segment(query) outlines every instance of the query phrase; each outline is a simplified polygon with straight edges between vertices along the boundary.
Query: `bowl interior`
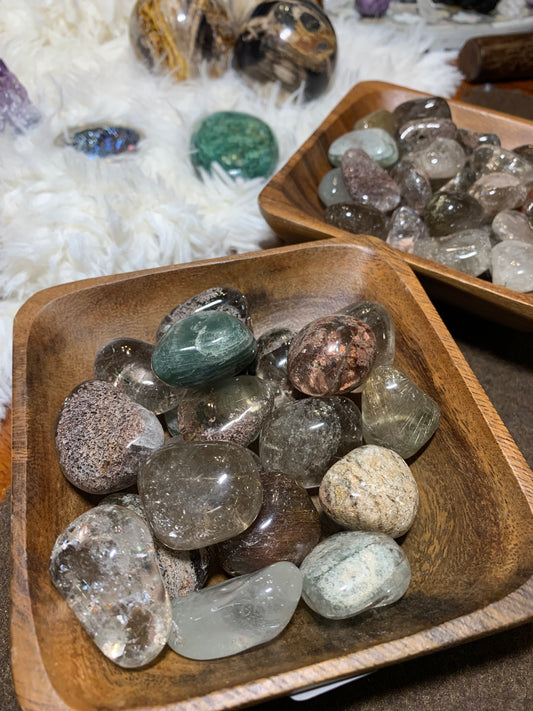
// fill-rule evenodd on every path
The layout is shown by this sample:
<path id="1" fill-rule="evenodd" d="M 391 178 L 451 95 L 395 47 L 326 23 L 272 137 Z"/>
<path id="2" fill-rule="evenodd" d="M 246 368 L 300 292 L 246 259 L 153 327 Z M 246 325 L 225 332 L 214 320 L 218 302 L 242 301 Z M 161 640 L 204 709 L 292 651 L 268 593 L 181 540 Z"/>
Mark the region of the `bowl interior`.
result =
<path id="1" fill-rule="evenodd" d="M 436 633 L 438 625 L 476 611 L 511 594 L 529 579 L 533 566 L 533 520 L 531 506 L 517 471 L 527 478 L 530 473 L 494 412 L 485 408 L 482 392 L 409 269 L 390 250 L 344 240 L 330 240 L 238 257 L 180 266 L 122 278 L 93 280 L 79 287 L 56 287 L 31 299 L 15 321 L 14 504 L 22 519 L 14 522 L 14 536 L 24 543 L 24 559 L 13 562 L 27 582 L 31 620 L 27 620 L 44 673 L 66 709 L 112 709 L 157 708 L 190 701 L 192 708 L 228 708 L 290 691 L 353 670 L 363 670 L 435 647 L 457 643 L 471 634 L 467 628 Z M 101 344 L 115 336 L 129 336 L 153 342 L 158 322 L 172 307 L 200 291 L 214 285 L 232 285 L 248 295 L 256 334 L 276 325 L 298 327 L 319 316 L 331 313 L 360 297 L 381 302 L 392 314 L 397 329 L 397 364 L 440 405 L 442 422 L 428 446 L 409 462 L 420 488 L 420 510 L 414 525 L 402 542 L 412 568 L 412 583 L 405 597 L 393 606 L 339 622 L 319 618 L 301 602 L 291 623 L 276 640 L 237 656 L 206 662 L 186 660 L 167 649 L 151 666 L 141 670 L 124 670 L 112 664 L 96 649 L 52 585 L 48 573 L 49 556 L 56 537 L 70 521 L 95 502 L 69 485 L 60 472 L 54 444 L 54 421 L 63 400 L 78 383 L 92 376 L 93 357 Z M 358 658 L 358 653 L 423 632 L 430 636 L 416 645 L 377 655 L 372 665 Z M 487 633 L 519 621 L 508 616 L 485 623 Z M 345 667 L 317 670 L 316 663 L 345 658 L 352 655 Z M 15 636 L 14 674 L 22 687 L 17 661 L 22 651 Z M 311 671 L 297 680 L 284 675 L 303 667 Z M 195 705 L 194 699 L 210 697 L 209 705 Z M 16 594 L 13 601 L 15 610 L 22 605 Z"/>

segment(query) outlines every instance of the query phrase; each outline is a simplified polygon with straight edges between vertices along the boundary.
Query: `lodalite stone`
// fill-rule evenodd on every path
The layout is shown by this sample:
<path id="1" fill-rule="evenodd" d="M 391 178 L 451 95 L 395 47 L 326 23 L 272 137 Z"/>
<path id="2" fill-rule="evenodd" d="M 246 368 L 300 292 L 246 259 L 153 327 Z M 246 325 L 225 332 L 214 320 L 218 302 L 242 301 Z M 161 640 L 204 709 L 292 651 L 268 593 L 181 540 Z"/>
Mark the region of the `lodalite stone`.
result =
<path id="1" fill-rule="evenodd" d="M 147 524 L 135 513 L 122 506 L 109 504 L 90 509 L 76 519 L 58 536 L 51 554 L 49 569 L 52 581 L 103 654 L 119 666 L 129 668 L 144 666 L 153 660 L 165 647 L 171 624 L 170 603 L 160 576 L 150 530 Z"/>
<path id="2" fill-rule="evenodd" d="M 417 119 L 409 121 L 399 128 L 398 133 L 398 147 L 402 153 L 407 153 L 427 149 L 436 137 L 456 140 L 458 136 L 458 130 L 456 125 L 451 119 L 443 118 L 432 118 L 430 119 Z"/>
<path id="3" fill-rule="evenodd" d="M 408 560 L 402 549 L 393 538 L 381 532 L 343 531 L 326 538 L 306 557 L 300 567 L 303 577 L 302 598 L 310 608 L 322 616 L 331 619 L 345 619 L 359 614 L 369 609 L 389 605 L 400 599 L 405 593 L 410 583 L 411 573 Z"/>
<path id="4" fill-rule="evenodd" d="M 294 333 L 291 329 L 283 328 L 273 328 L 263 333 L 257 340 L 258 348 L 255 363 L 255 372 L 258 377 L 266 381 L 273 391 L 274 401 L 274 408 L 279 406 L 295 399 L 295 391 L 289 379 L 287 371 L 287 355 Z"/>
<path id="5" fill-rule="evenodd" d="M 353 126 L 354 130 L 360 130 L 370 128 L 380 128 L 388 132 L 393 137 L 395 137 L 397 128 L 397 122 L 392 112 L 386 109 L 378 109 L 358 119 Z"/>
<path id="6" fill-rule="evenodd" d="M 469 155 L 477 148 L 484 145 L 490 145 L 499 146 L 501 145 L 501 141 L 498 135 L 491 133 L 487 133 L 472 131 L 463 128 L 459 128 L 458 139 L 465 150 L 466 154 Z"/>
<path id="7" fill-rule="evenodd" d="M 526 158 L 500 146 L 484 145 L 477 148 L 468 158 L 467 165 L 474 175 L 475 180 L 486 174 L 496 172 L 501 172 L 513 175 L 525 183 L 529 182 L 533 180 L 533 166 Z"/>
<path id="8" fill-rule="evenodd" d="M 414 163 L 410 160 L 409 156 L 405 156 L 399 162 L 391 171 L 391 176 L 400 188 L 402 202 L 419 213 L 422 212 L 426 204 L 433 194 L 431 183 L 426 173 Z"/>
<path id="9" fill-rule="evenodd" d="M 430 235 L 437 237 L 449 235 L 460 230 L 477 228 L 482 224 L 484 217 L 484 212 L 482 207 L 476 199 L 466 193 L 460 193 L 444 191 L 440 191 L 431 198 L 426 205 L 424 212 L 424 219 Z"/>
<path id="10" fill-rule="evenodd" d="M 172 602 L 172 624 L 168 644 L 177 653 L 188 658 L 202 660 L 221 658 L 233 655 L 268 641 L 280 634 L 290 621 L 301 597 L 302 577 L 300 571 L 293 563 L 281 561 L 256 572 L 222 582 Z"/>
<path id="11" fill-rule="evenodd" d="M 351 148 L 344 153 L 341 162 L 341 169 L 344 182 L 354 202 L 370 205 L 384 212 L 391 211 L 399 205 L 401 196 L 399 187 L 386 171 L 361 148 Z"/>
<path id="12" fill-rule="evenodd" d="M 400 206 L 395 210 L 391 216 L 386 242 L 396 249 L 410 253 L 414 253 L 416 242 L 429 236 L 428 230 L 423 220 L 415 210 L 405 206 Z"/>
<path id="13" fill-rule="evenodd" d="M 469 188 L 468 193 L 476 199 L 481 205 L 487 215 L 493 216 L 505 209 L 513 209 L 523 204 L 527 194 L 527 188 L 518 177 L 504 173 L 498 172 L 493 172 L 482 176 Z"/>
<path id="14" fill-rule="evenodd" d="M 261 481 L 263 488 L 263 501 L 261 509 L 256 519 L 248 529 L 237 536 L 217 544 L 216 548 L 218 560 L 226 572 L 233 576 L 250 573 L 281 560 L 286 560 L 298 565 L 318 542 L 321 534 L 319 515 L 307 490 L 292 478 L 280 472 L 265 471 L 261 473 Z"/>
<path id="15" fill-rule="evenodd" d="M 394 138 L 386 131 L 380 128 L 366 128 L 368 129 L 355 130 L 348 132 L 340 136 L 331 143 L 328 150 L 328 159 L 333 166 L 340 166 L 343 154 L 350 148 L 360 148 L 363 150 L 382 167 L 389 167 L 393 165 L 398 161 L 399 155 L 398 147 Z"/>
<path id="16" fill-rule="evenodd" d="M 156 345 L 152 358 L 152 367 L 156 375 L 167 384 L 182 387 L 188 387 L 210 382 L 223 377 L 237 374 L 253 361 L 257 346 L 253 334 L 241 321 L 222 311 L 205 311 L 196 313 L 173 324 Z"/>
<path id="17" fill-rule="evenodd" d="M 362 204 L 351 202 L 351 198 L 349 197 L 350 202 L 341 202 L 328 205 L 324 214 L 324 219 L 326 223 L 355 234 L 367 234 L 375 236 L 381 239 L 385 239 L 388 229 L 388 220 L 386 215 L 378 209 L 367 204 Z"/>
<path id="18" fill-rule="evenodd" d="M 98 380 L 89 380 L 77 386 L 64 401 L 57 418 L 55 432 L 55 442 L 61 468 L 65 477 L 78 488 L 86 492 L 96 494 L 106 494 L 126 488 L 135 483 L 140 466 L 152 451 L 163 445 L 165 437 L 163 428 L 156 415 L 132 400 L 109 383 Z"/>
<path id="19" fill-rule="evenodd" d="M 352 530 L 380 531 L 396 538 L 403 535 L 411 528 L 418 510 L 419 500 L 418 487 L 409 467 L 397 453 L 390 449 L 374 445 L 365 445 L 352 450 L 329 469 L 322 480 L 319 491 L 320 502 L 324 511 L 337 523 L 343 527 Z"/>
<path id="20" fill-rule="evenodd" d="M 429 96 L 416 99 L 408 100 L 397 105 L 393 110 L 393 114 L 400 127 L 407 122 L 415 119 L 444 118 L 451 119 L 451 111 L 448 103 L 442 97 L 434 96 Z"/>
<path id="21" fill-rule="evenodd" d="M 494 233 L 500 241 L 516 239 L 523 242 L 533 244 L 533 230 L 526 215 L 516 210 L 505 210 L 498 213 L 494 218 L 491 226 Z"/>
<path id="22" fill-rule="evenodd" d="M 395 326 L 391 315 L 387 309 L 380 303 L 371 301 L 360 301 L 349 305 L 341 310 L 342 313 L 352 316 L 366 323 L 372 330 L 376 339 L 376 357 L 374 361 L 373 367 L 380 365 L 389 365 L 393 363 L 395 352 Z"/>
<path id="23" fill-rule="evenodd" d="M 171 439 L 149 458 L 139 473 L 138 486 L 148 520 L 155 536 L 170 548 L 178 550 L 189 550 L 208 546 L 242 533 L 253 521 L 259 512 L 262 501 L 262 489 L 259 476 L 259 469 L 251 452 L 239 445 L 228 442 L 187 442 Z"/>
<path id="24" fill-rule="evenodd" d="M 414 253 L 418 255 L 473 276 L 480 276 L 491 268 L 491 252 L 492 248 L 489 231 L 482 229 L 468 229 L 455 232 L 446 237 L 420 239 L 415 243 Z"/>
<path id="25" fill-rule="evenodd" d="M 496 245 L 492 251 L 492 282 L 523 293 L 533 291 L 533 244 L 522 242 L 518 240 L 507 240 Z"/>
<path id="26" fill-rule="evenodd" d="M 431 181 L 445 181 L 454 177 L 461 169 L 465 165 L 466 156 L 464 150 L 459 142 L 453 139 L 442 137 L 437 137 L 425 148 L 409 154 L 410 160 L 421 170 L 426 174 Z"/>
<path id="27" fill-rule="evenodd" d="M 270 127 L 262 120 L 249 114 L 232 111 L 222 111 L 211 114 L 203 119 L 194 127 L 191 139 L 191 159 L 195 168 L 202 168 L 209 172 L 213 163 L 217 163 L 233 178 L 249 179 L 269 176 L 273 171 L 278 161 L 278 146 L 277 141 Z"/>

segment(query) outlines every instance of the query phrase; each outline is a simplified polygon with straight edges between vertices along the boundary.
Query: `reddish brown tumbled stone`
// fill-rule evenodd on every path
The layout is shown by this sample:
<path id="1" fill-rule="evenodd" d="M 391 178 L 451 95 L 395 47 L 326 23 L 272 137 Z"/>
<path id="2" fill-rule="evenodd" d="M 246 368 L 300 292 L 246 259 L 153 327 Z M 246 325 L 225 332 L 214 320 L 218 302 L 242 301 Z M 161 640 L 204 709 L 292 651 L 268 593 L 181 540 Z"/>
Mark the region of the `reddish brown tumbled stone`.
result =
<path id="1" fill-rule="evenodd" d="M 333 395 L 348 392 L 358 387 L 370 372 L 376 356 L 376 341 L 374 333 L 366 323 L 354 317 L 339 314 L 316 319 L 300 330 L 294 338 L 288 353 L 287 368 L 289 377 L 294 386 L 303 393 L 313 396 Z"/>

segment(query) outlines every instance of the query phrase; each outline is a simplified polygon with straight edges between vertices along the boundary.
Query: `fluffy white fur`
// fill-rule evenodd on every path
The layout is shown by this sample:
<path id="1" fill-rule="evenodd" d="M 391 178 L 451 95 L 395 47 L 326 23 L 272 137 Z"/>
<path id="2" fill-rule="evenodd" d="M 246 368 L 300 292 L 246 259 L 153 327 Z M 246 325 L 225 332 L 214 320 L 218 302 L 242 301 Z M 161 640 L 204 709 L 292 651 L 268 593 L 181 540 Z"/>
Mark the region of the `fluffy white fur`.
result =
<path id="1" fill-rule="evenodd" d="M 189 140 L 193 122 L 211 111 L 234 109 L 258 115 L 268 122 L 279 140 L 281 166 L 354 84 L 363 80 L 383 80 L 443 96 L 451 96 L 461 77 L 449 61 L 453 55 L 431 49 L 422 24 L 401 31 L 386 30 L 377 23 L 361 20 L 353 8 L 353 0 L 326 0 L 326 10 L 335 27 L 338 41 L 338 59 L 335 77 L 327 93 L 309 104 L 302 103 L 298 94 L 279 103 L 277 86 L 258 93 L 230 68 L 219 80 L 202 77 L 178 84 L 171 77 L 152 75 L 136 60 L 128 38 L 128 21 L 135 0 L 3 0 L 0 16 L 0 56 L 21 81 L 42 114 L 42 121 L 22 135 L 0 134 L 0 405 L 0 419 L 10 403 L 12 319 L 17 308 L 36 291 L 60 283 L 85 278 L 254 250 L 273 236 L 260 214 L 256 198 L 265 181 L 233 182 L 220 172 L 202 182 L 195 177 L 189 161 Z M 53 139 L 67 127 L 93 122 L 125 124 L 139 129 L 146 135 L 140 151 L 115 161 L 91 160 L 73 150 L 56 146 Z M 234 16 L 242 16 L 253 3 L 249 0 L 232 0 Z"/>

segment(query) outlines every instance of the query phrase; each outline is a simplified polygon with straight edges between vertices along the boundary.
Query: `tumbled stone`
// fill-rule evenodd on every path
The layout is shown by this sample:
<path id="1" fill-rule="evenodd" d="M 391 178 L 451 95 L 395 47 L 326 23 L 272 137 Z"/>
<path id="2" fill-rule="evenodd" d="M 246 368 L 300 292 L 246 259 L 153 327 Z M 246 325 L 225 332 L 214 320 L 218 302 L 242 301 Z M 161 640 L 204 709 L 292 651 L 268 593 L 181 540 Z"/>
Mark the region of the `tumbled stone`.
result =
<path id="1" fill-rule="evenodd" d="M 532 229 L 533 229 L 533 189 L 531 189 L 528 194 L 521 209 L 526 216 Z"/>
<path id="2" fill-rule="evenodd" d="M 392 317 L 388 310 L 380 303 L 366 300 L 350 304 L 339 312 L 354 317 L 364 322 L 371 328 L 376 340 L 376 355 L 373 366 L 393 364 L 395 352 L 395 329 Z"/>
<path id="3" fill-rule="evenodd" d="M 221 658 L 233 655 L 269 641 L 279 635 L 291 620 L 301 596 L 302 576 L 297 566 L 287 561 L 281 561 L 259 571 L 222 582 L 172 602 L 172 624 L 168 644 L 177 653 L 188 658 L 202 660 Z"/>
<path id="4" fill-rule="evenodd" d="M 55 432 L 55 442 L 62 471 L 67 480 L 83 491 L 95 494 L 106 494 L 126 488 L 135 483 L 140 466 L 150 453 L 164 443 L 164 430 L 156 415 L 132 400 L 109 383 L 97 380 L 89 380 L 78 385 L 64 401 L 57 418 Z"/>
<path id="5" fill-rule="evenodd" d="M 318 486 L 324 474 L 332 463 L 349 451 L 362 443 L 361 412 L 353 401 L 338 403 L 348 399 L 338 397 L 322 398 L 318 397 L 299 400 L 280 407 L 273 411 L 263 426 L 259 441 L 259 455 L 264 468 L 273 471 L 279 471 L 297 480 L 306 488 Z"/>
<path id="6" fill-rule="evenodd" d="M 455 176 L 465 163 L 466 158 L 464 150 L 458 141 L 447 138 L 437 137 L 424 149 L 413 152 L 409 154 L 410 160 L 421 170 L 426 174 L 431 181 L 445 181 Z"/>
<path id="7" fill-rule="evenodd" d="M 384 16 L 390 4 L 390 0 L 355 0 L 355 7 L 356 9 L 362 17 L 379 18 Z"/>
<path id="8" fill-rule="evenodd" d="M 444 118 L 451 119 L 451 111 L 448 103 L 442 97 L 430 96 L 405 101 L 397 105 L 393 110 L 393 114 L 400 127 L 409 121 L 417 119 L 440 118 Z"/>
<path id="9" fill-rule="evenodd" d="M 337 41 L 334 28 L 325 12 L 315 3 L 308 0 L 275 0 L 258 3 L 241 27 L 240 32 L 234 46 L 233 68 L 256 86 L 279 83 L 285 93 L 291 93 L 301 89 L 304 100 L 309 101 L 319 96 L 327 89 L 334 72 L 337 54 Z"/>
<path id="10" fill-rule="evenodd" d="M 440 411 L 436 402 L 424 392 L 399 368 L 392 366 L 377 366 L 367 380 L 362 395 L 363 438 L 366 444 L 375 444 L 392 449 L 405 459 L 412 456 L 429 441 L 437 429 L 440 419 Z"/>
<path id="11" fill-rule="evenodd" d="M 187 442 L 171 439 L 148 459 L 139 473 L 138 486 L 148 520 L 155 536 L 170 548 L 178 550 L 189 550 L 208 546 L 241 533 L 252 523 L 261 508 L 262 492 L 258 467 L 251 453 L 245 448 L 230 442 Z"/>
<path id="12" fill-rule="evenodd" d="M 342 203 L 351 202 L 351 197 L 346 188 L 342 176 L 341 168 L 335 168 L 327 172 L 320 182 L 318 188 L 318 195 L 323 204 L 327 206 Z"/>
<path id="13" fill-rule="evenodd" d="M 354 130 L 359 130 L 371 128 L 380 128 L 386 131 L 394 138 L 396 134 L 397 126 L 397 122 L 392 112 L 386 109 L 378 109 L 358 119 L 353 126 Z"/>
<path id="14" fill-rule="evenodd" d="M 265 332 L 257 339 L 258 349 L 255 362 L 255 372 L 257 376 L 268 382 L 273 394 L 275 407 L 295 399 L 295 391 L 289 379 L 287 371 L 287 357 L 290 344 L 295 332 L 286 328 L 273 328 Z"/>
<path id="15" fill-rule="evenodd" d="M 232 576 L 246 574 L 260 569 L 281 560 L 290 561 L 297 566 L 319 541 L 321 534 L 319 515 L 307 490 L 295 480 L 279 472 L 266 471 L 261 473 L 261 481 L 263 488 L 263 503 L 258 516 L 249 528 L 238 536 L 219 543 L 216 548 L 219 561 L 225 571 Z"/>
<path id="16" fill-rule="evenodd" d="M 306 558 L 300 566 L 303 577 L 302 598 L 309 607 L 323 617 L 334 619 L 345 619 L 359 614 L 367 610 L 392 604 L 404 595 L 410 583 L 411 573 L 408 560 L 402 549 L 392 537 L 380 532 L 352 531 L 342 531 L 323 540 Z"/>
<path id="17" fill-rule="evenodd" d="M 159 324 L 156 333 L 156 343 L 166 333 L 173 324 L 182 319 L 203 311 L 222 311 L 242 321 L 248 328 L 252 327 L 247 297 L 240 291 L 232 287 L 222 286 L 215 286 L 207 289 L 197 294 L 174 308 L 166 314 Z"/>
<path id="18" fill-rule="evenodd" d="M 469 188 L 468 193 L 476 199 L 481 205 L 487 215 L 494 215 L 503 210 L 508 209 L 513 209 L 521 205 L 524 201 L 528 191 L 519 178 L 505 173 L 494 172 L 482 176 Z"/>
<path id="19" fill-rule="evenodd" d="M 350 148 L 359 148 L 363 150 L 382 167 L 389 167 L 393 165 L 398 161 L 399 155 L 398 147 L 394 138 L 387 132 L 380 128 L 366 128 L 368 129 L 355 130 L 348 132 L 340 136 L 331 143 L 328 150 L 328 159 L 333 166 L 340 166 L 343 154 Z"/>
<path id="20" fill-rule="evenodd" d="M 501 172 L 513 175 L 526 184 L 527 183 L 533 181 L 533 165 L 525 158 L 514 152 L 499 146 L 485 145 L 476 149 L 468 158 L 467 162 L 476 179 L 486 174 L 496 172 Z"/>
<path id="21" fill-rule="evenodd" d="M 501 240 L 517 240 L 528 243 L 533 244 L 533 229 L 526 215 L 517 210 L 504 210 L 495 215 L 491 225 L 494 234 Z"/>
<path id="22" fill-rule="evenodd" d="M 391 171 L 391 176 L 399 186 L 401 194 L 402 200 L 405 204 L 419 213 L 422 212 L 426 204 L 431 197 L 433 193 L 432 187 L 429 178 L 426 173 L 411 161 L 408 157 L 404 157 Z"/>
<path id="23" fill-rule="evenodd" d="M 498 135 L 491 133 L 487 133 L 472 131 L 463 128 L 459 128 L 459 134 L 458 139 L 465 150 L 467 156 L 477 148 L 483 145 L 490 145 L 499 146 L 501 145 L 501 141 Z"/>
<path id="24" fill-rule="evenodd" d="M 490 269 L 491 263 L 491 252 L 492 248 L 489 231 L 482 229 L 472 229 L 455 232 L 446 237 L 421 239 L 416 243 L 414 253 L 418 255 L 473 276 L 479 276 Z"/>
<path id="25" fill-rule="evenodd" d="M 121 667 L 132 668 L 143 666 L 155 659 L 165 646 L 171 625 L 171 612 L 169 600 L 160 577 L 149 527 L 137 514 L 121 506 L 106 505 L 92 508 L 77 518 L 58 536 L 51 554 L 49 568 L 52 581 L 82 624 L 91 638 L 106 657 Z"/>
<path id="26" fill-rule="evenodd" d="M 331 204 L 327 207 L 324 214 L 324 219 L 326 223 L 355 234 L 367 234 L 372 235 L 381 239 L 385 239 L 388 229 L 389 222 L 386 216 L 378 209 L 368 204 L 361 204 L 352 202 Z"/>
<path id="27" fill-rule="evenodd" d="M 385 169 L 380 166 L 360 148 L 351 148 L 344 153 L 341 162 L 341 170 L 345 185 L 354 202 L 361 204 L 370 205 L 381 211 L 386 212 L 393 210 L 400 202 L 400 190 L 398 186 Z"/>
<path id="28" fill-rule="evenodd" d="M 107 158 L 136 151 L 143 136 L 139 131 L 125 126 L 103 125 L 94 124 L 90 125 L 66 128 L 55 140 L 55 144 L 61 146 L 69 146 L 91 158 Z"/>
<path id="29" fill-rule="evenodd" d="M 396 249 L 410 253 L 414 252 L 416 242 L 429 236 L 429 232 L 425 223 L 416 211 L 405 206 L 401 206 L 394 211 L 391 217 L 386 242 Z"/>
<path id="30" fill-rule="evenodd" d="M 170 600 L 202 588 L 206 583 L 210 570 L 212 557 L 208 548 L 202 548 L 189 551 L 185 550 L 181 551 L 169 549 L 153 536 L 153 542 L 160 574 Z M 102 500 L 98 505 L 105 505 L 112 504 L 129 508 L 142 518 L 149 526 L 140 494 L 125 492 L 110 494 Z"/>
<path id="31" fill-rule="evenodd" d="M 152 356 L 152 368 L 159 378 L 170 385 L 181 387 L 196 386 L 239 373 L 254 359 L 256 351 L 256 341 L 250 330 L 239 320 L 225 312 L 216 310 L 199 312 L 175 322 L 158 342 Z"/>
<path id="32" fill-rule="evenodd" d="M 94 377 L 111 383 L 119 390 L 135 401 L 156 414 L 161 414 L 175 407 L 183 395 L 183 389 L 170 386 L 159 379 L 153 372 L 151 362 L 154 346 L 141 340 L 130 338 L 115 338 L 105 343 L 96 353 L 94 364 Z"/>
<path id="33" fill-rule="evenodd" d="M 201 387 L 189 388 L 180 402 L 177 412 L 178 428 L 184 440 L 209 441 L 217 440 L 234 442 L 243 446 L 249 445 L 257 436 L 265 419 L 272 410 L 274 402 L 274 394 L 267 382 L 253 375 L 242 375 L 234 377 L 225 378 Z"/>
<path id="34" fill-rule="evenodd" d="M 287 370 L 291 381 L 296 388 L 305 394 L 313 396 L 342 394 L 354 389 L 362 383 L 372 368 L 376 355 L 376 338 L 370 327 L 365 323 L 351 316 L 340 314 L 317 318 L 305 326 L 296 334 L 291 343 L 287 359 Z"/>
<path id="35" fill-rule="evenodd" d="M 458 134 L 458 130 L 456 125 L 451 119 L 443 118 L 427 118 L 425 119 L 417 119 L 411 120 L 402 125 L 398 130 L 398 136 L 397 138 L 399 151 L 403 153 L 415 152 L 421 150 L 426 150 L 437 137 L 457 140 Z"/>
<path id="36" fill-rule="evenodd" d="M 353 450 L 333 465 L 326 473 L 320 485 L 319 494 L 321 505 L 326 514 L 343 527 L 351 530 L 380 531 L 396 538 L 403 535 L 411 528 L 418 510 L 419 500 L 418 487 L 409 467 L 397 453 L 390 449 L 374 445 L 364 445 Z"/>
<path id="37" fill-rule="evenodd" d="M 233 178 L 249 179 L 269 176 L 273 171 L 278 161 L 278 146 L 277 141 L 270 127 L 259 118 L 245 113 L 233 111 L 219 111 L 206 116 L 194 126 L 191 138 L 191 160 L 196 169 L 202 168 L 210 174 L 212 164 L 217 163 Z"/>
<path id="38" fill-rule="evenodd" d="M 483 208 L 475 198 L 465 193 L 458 193 L 439 191 L 429 200 L 424 211 L 423 217 L 430 234 L 436 237 L 449 235 L 460 230 L 477 228 L 482 224 L 484 217 Z"/>
<path id="39" fill-rule="evenodd" d="M 494 246 L 492 252 L 492 282 L 519 292 L 528 292 L 533 291 L 533 245 L 516 240 L 507 240 Z"/>
<path id="40" fill-rule="evenodd" d="M 40 120 L 40 113 L 30 100 L 26 90 L 17 78 L 8 68 L 4 62 L 0 59 L 0 132 L 4 130 L 8 123 L 17 131 L 24 131 L 32 125 Z"/>
<path id="41" fill-rule="evenodd" d="M 518 146 L 513 149 L 513 152 L 526 160 L 533 165 L 533 143 L 528 143 L 530 144 L 525 144 Z"/>

